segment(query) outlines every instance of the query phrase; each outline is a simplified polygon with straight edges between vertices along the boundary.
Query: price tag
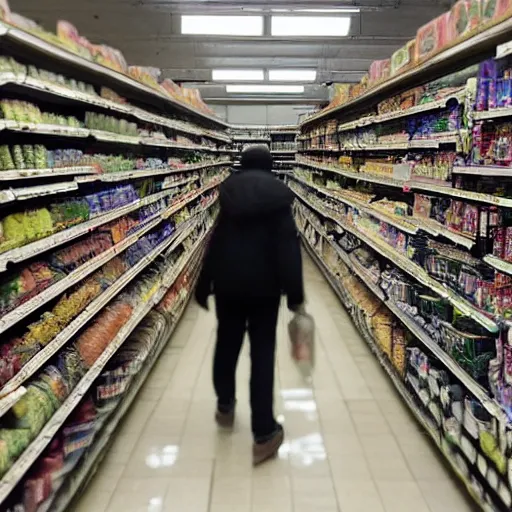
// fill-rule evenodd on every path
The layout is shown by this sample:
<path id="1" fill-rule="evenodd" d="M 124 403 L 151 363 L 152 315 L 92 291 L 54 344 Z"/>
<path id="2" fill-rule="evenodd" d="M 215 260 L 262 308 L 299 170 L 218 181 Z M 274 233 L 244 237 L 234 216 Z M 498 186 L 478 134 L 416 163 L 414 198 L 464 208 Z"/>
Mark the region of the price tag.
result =
<path id="1" fill-rule="evenodd" d="M 407 185 L 404 185 L 402 188 L 403 192 L 407 193 L 411 192 L 411 187 Z"/>

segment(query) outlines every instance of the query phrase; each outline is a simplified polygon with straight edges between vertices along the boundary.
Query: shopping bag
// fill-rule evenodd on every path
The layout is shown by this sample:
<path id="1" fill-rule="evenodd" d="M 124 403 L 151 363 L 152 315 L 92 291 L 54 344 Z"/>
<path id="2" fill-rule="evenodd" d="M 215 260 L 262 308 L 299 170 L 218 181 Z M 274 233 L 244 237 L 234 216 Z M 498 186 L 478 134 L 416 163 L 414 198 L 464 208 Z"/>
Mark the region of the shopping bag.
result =
<path id="1" fill-rule="evenodd" d="M 315 356 L 314 337 L 315 325 L 313 317 L 304 311 L 297 311 L 289 323 L 288 328 L 291 345 L 291 354 L 292 358 L 299 366 L 304 371 L 309 372 L 313 369 Z"/>

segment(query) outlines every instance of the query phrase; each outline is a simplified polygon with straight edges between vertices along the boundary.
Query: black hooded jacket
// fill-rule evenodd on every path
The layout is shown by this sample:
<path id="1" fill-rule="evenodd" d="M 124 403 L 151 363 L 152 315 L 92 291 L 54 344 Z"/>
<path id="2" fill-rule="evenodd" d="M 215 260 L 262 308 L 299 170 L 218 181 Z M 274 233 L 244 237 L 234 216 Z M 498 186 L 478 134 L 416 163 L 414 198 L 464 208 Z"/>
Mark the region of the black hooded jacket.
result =
<path id="1" fill-rule="evenodd" d="M 304 299 L 300 243 L 291 210 L 294 195 L 287 186 L 271 174 L 272 160 L 267 148 L 263 150 L 254 147 L 242 153 L 242 171 L 232 175 L 220 186 L 220 212 L 218 222 L 212 235 L 196 290 L 196 298 L 200 304 L 205 304 L 209 293 L 233 298 L 258 299 L 277 296 L 284 293 L 288 300 L 288 306 L 292 308 L 303 303 Z"/>

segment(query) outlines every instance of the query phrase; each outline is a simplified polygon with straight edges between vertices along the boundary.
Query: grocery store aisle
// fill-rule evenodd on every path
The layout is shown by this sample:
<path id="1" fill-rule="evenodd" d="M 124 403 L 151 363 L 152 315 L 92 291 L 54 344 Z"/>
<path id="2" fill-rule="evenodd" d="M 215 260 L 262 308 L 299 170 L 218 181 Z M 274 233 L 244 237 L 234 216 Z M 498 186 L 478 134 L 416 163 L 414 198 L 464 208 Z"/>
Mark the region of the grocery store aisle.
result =
<path id="1" fill-rule="evenodd" d="M 286 326 L 289 316 L 284 310 L 280 316 L 276 400 L 277 415 L 284 424 L 287 439 L 278 459 L 255 469 L 251 468 L 251 448 L 247 383 L 249 366 L 248 351 L 242 354 L 239 370 L 239 391 L 236 430 L 231 434 L 218 431 L 213 421 L 214 401 L 211 385 L 211 363 L 215 323 L 213 314 L 200 311 L 194 304 L 189 306 L 179 327 L 117 435 L 109 452 L 75 510 L 79 512 L 161 512 L 250 512 L 465 512 L 473 509 L 435 453 L 430 444 L 400 401 L 392 386 L 358 334 L 326 282 L 310 260 L 305 261 L 309 308 L 317 320 L 317 362 L 313 387 L 301 377 L 288 356 Z"/>

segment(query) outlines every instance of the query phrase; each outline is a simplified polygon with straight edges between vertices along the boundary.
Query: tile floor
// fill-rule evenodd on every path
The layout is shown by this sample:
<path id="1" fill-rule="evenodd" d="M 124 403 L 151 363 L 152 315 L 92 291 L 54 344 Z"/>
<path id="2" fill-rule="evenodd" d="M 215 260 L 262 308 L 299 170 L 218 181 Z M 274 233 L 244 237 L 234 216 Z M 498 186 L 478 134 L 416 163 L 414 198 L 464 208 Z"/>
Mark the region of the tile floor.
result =
<path id="1" fill-rule="evenodd" d="M 230 434 L 219 432 L 213 422 L 214 400 L 211 385 L 211 364 L 215 324 L 214 314 L 201 311 L 194 305 L 189 306 L 176 332 L 119 430 L 107 456 L 74 510 L 78 512 L 294 512 L 464 512 L 474 509 L 402 403 L 326 282 L 310 260 L 305 261 L 309 309 L 317 321 L 317 361 L 313 384 L 304 380 L 289 358 L 286 328 L 288 313 L 283 310 L 280 316 L 276 392 L 276 412 L 284 425 L 287 438 L 277 459 L 255 469 L 251 468 L 251 445 L 247 386 L 249 365 L 248 351 L 242 354 L 239 367 L 239 391 L 236 429 Z"/>

